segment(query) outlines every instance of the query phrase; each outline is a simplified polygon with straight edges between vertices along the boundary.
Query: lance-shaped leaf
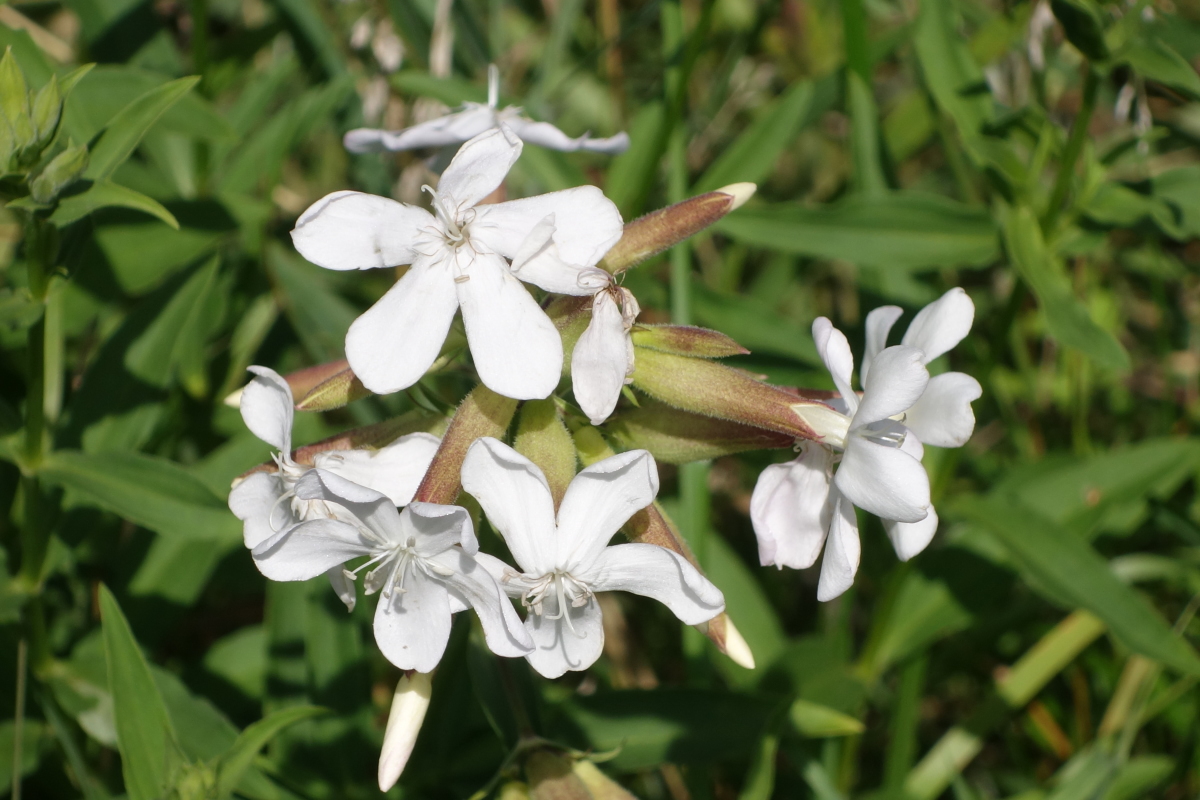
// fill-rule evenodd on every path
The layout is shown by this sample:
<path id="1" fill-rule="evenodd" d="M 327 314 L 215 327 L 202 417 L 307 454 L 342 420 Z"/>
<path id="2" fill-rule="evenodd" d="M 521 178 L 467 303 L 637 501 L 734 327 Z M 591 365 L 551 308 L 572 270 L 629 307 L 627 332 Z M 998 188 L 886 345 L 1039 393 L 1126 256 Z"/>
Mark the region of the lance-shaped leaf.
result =
<path id="1" fill-rule="evenodd" d="M 627 409 L 610 419 L 606 427 L 615 442 L 625 449 L 646 449 L 660 462 L 678 464 L 711 459 L 744 451 L 793 447 L 796 439 L 791 435 L 721 419 L 694 414 L 648 399 L 640 407 Z"/>
<path id="2" fill-rule="evenodd" d="M 1055 16 L 1062 25 L 1067 39 L 1086 57 L 1095 61 L 1102 61 L 1108 57 L 1109 52 L 1105 42 L 1103 14 L 1098 6 L 1091 0 L 1051 0 L 1051 8 Z"/>
<path id="3" fill-rule="evenodd" d="M 746 202 L 753 194 L 756 187 L 749 183 L 740 183 L 690 198 L 668 207 L 649 213 L 627 224 L 622 237 L 608 252 L 598 266 L 616 274 L 642 262 L 710 226 Z"/>
<path id="4" fill-rule="evenodd" d="M 458 408 L 444 436 L 437 452 L 415 496 L 416 501 L 452 505 L 461 490 L 461 470 L 468 448 L 476 439 L 487 437 L 502 439 L 516 411 L 517 401 L 497 394 L 480 384 L 466 396 Z"/>
<path id="5" fill-rule="evenodd" d="M 716 358 L 749 354 L 748 350 L 726 335 L 717 331 L 693 326 L 673 325 L 638 325 L 631 333 L 632 342 L 637 346 L 674 354 L 703 358 Z"/>
<path id="6" fill-rule="evenodd" d="M 522 405 L 518 419 L 518 426 L 513 445 L 515 450 L 529 459 L 542 470 L 550 487 L 555 507 L 559 506 L 568 486 L 576 473 L 576 456 L 574 443 L 561 418 L 557 404 L 554 398 L 544 400 L 528 401 Z"/>
<path id="7" fill-rule="evenodd" d="M 172 81 L 149 91 L 137 98 L 119 112 L 109 123 L 91 149 L 91 159 L 85 176 L 100 183 L 109 178 L 120 164 L 129 157 L 145 135 L 164 113 L 198 83 L 201 78 L 194 76 Z"/>
<path id="8" fill-rule="evenodd" d="M 228 751 L 221 756 L 218 766 L 217 789 L 217 797 L 225 797 L 231 794 L 251 766 L 259 751 L 285 728 L 300 721 L 325 713 L 327 709 L 311 706 L 295 706 L 278 711 L 252 724 L 243 731 Z"/>

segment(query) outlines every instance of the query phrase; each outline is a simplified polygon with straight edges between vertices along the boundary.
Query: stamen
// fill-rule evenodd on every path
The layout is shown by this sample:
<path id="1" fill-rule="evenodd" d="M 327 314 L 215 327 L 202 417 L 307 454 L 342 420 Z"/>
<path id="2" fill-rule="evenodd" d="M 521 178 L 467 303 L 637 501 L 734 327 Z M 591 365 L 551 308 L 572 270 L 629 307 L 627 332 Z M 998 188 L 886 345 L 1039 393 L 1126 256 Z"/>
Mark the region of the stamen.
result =
<path id="1" fill-rule="evenodd" d="M 289 490 L 280 496 L 271 507 L 268 517 L 268 520 L 272 531 L 277 532 L 281 530 L 282 526 L 277 527 L 274 521 L 275 513 L 280 504 L 296 496 L 294 491 Z"/>

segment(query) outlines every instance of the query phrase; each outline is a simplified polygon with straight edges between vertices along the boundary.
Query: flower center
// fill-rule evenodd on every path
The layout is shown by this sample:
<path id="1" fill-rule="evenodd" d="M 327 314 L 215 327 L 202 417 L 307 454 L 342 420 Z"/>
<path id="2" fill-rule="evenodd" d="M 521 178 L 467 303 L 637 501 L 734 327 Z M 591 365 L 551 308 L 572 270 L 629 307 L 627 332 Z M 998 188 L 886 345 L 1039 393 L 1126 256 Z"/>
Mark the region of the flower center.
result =
<path id="1" fill-rule="evenodd" d="M 594 594 L 588 585 L 566 572 L 556 571 L 544 575 L 524 592 L 521 599 L 523 605 L 531 612 L 550 620 L 565 619 L 568 627 L 575 632 L 568 610 L 568 606 L 576 608 L 584 606 Z M 544 605 L 548 599 L 557 612 L 548 613 Z"/>
<path id="2" fill-rule="evenodd" d="M 448 207 L 444 199 L 429 185 L 422 185 L 422 191 L 428 192 L 432 198 L 432 206 L 437 218 L 442 225 L 442 236 L 447 247 L 454 250 L 469 242 L 469 227 L 476 217 L 476 211 L 471 207 L 460 215 L 455 210 Z"/>
<path id="3" fill-rule="evenodd" d="M 385 542 L 378 536 L 365 528 L 360 529 L 365 536 L 379 543 L 368 560 L 352 571 L 346 569 L 345 574 L 351 580 L 356 579 L 359 572 L 373 566 L 364 578 L 364 587 L 367 595 L 380 591 L 384 598 L 390 598 L 394 592 L 406 593 L 405 582 L 410 571 L 419 571 L 430 577 L 446 577 L 453 572 L 420 556 L 415 549 L 415 538 L 411 537 L 401 543 Z"/>
<path id="4" fill-rule="evenodd" d="M 898 448 L 902 447 L 909 431 L 896 421 L 889 419 L 870 424 L 855 432 L 861 437 L 874 443 L 889 447 Z"/>

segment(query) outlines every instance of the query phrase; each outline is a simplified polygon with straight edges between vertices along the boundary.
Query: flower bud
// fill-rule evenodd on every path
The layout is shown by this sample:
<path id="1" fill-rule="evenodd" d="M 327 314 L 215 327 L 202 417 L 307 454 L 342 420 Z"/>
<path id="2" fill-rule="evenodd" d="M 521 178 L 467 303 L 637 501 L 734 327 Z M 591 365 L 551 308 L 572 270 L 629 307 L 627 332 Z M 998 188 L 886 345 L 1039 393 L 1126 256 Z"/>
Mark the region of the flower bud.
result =
<path id="1" fill-rule="evenodd" d="M 301 398 L 296 404 L 297 410 L 314 411 L 326 411 L 342 407 L 354 401 L 373 394 L 358 379 L 350 368 L 346 367 L 321 381 L 303 394 L 298 394 L 293 386 L 293 393 Z M 291 386 L 293 377 L 289 374 L 286 378 Z M 340 364 L 347 364 L 343 360 Z"/>
<path id="2" fill-rule="evenodd" d="M 407 672 L 397 684 L 386 728 L 378 769 L 378 783 L 381 791 L 386 792 L 394 786 L 404 769 L 415 745 L 424 718 L 430 702 L 432 687 L 430 673 Z"/>
<path id="3" fill-rule="evenodd" d="M 477 439 L 487 437 L 502 439 L 516 411 L 517 401 L 497 394 L 480 384 L 466 396 L 453 417 L 433 461 L 415 495 L 417 501 L 452 505 L 461 490 L 461 470 L 468 448 Z"/>
<path id="4" fill-rule="evenodd" d="M 49 143 L 57 130 L 63 106 L 63 101 L 60 91 L 57 76 L 52 75 L 49 82 L 36 94 L 31 109 L 31 121 L 34 127 L 35 145 L 40 149 Z"/>
<path id="5" fill-rule="evenodd" d="M 55 156 L 39 175 L 30 182 L 30 193 L 34 201 L 45 204 L 52 203 L 60 192 L 80 177 L 87 167 L 89 154 L 86 146 L 78 145 L 67 149 Z"/>
<path id="6" fill-rule="evenodd" d="M 35 140 L 35 134 L 30 118 L 28 87 L 25 77 L 9 46 L 0 60 L 0 110 L 9 124 L 13 137 L 13 151 L 19 154 Z"/>
<path id="7" fill-rule="evenodd" d="M 529 796 L 534 800 L 637 800 L 630 793 L 603 773 L 590 761 L 585 758 L 577 758 L 565 752 L 544 748 L 535 751 L 528 756 L 524 765 L 529 784 Z"/>
<path id="8" fill-rule="evenodd" d="M 559 506 L 568 486 L 576 473 L 576 457 L 574 443 L 561 418 L 557 404 L 553 399 L 527 401 L 522 405 L 518 421 L 518 426 L 513 445 L 516 451 L 528 458 L 542 470 L 549 484 L 556 509 Z"/>
<path id="9" fill-rule="evenodd" d="M 610 419 L 607 426 L 611 436 L 624 449 L 646 449 L 660 462 L 678 464 L 711 459 L 749 450 L 791 448 L 795 441 L 792 435 L 721 419 L 694 414 L 648 399 L 639 407 L 627 409 Z"/>
<path id="10" fill-rule="evenodd" d="M 749 354 L 748 350 L 723 333 L 693 326 L 671 325 L 637 325 L 630 334 L 635 346 L 681 355 L 703 358 L 716 358 Z"/>

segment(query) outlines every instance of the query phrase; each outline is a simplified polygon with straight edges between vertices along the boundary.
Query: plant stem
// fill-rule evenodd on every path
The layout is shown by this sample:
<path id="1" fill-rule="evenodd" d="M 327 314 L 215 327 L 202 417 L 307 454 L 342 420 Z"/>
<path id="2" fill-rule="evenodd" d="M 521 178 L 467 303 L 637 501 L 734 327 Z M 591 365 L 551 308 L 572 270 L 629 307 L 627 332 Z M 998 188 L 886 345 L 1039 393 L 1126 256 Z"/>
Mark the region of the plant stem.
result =
<path id="1" fill-rule="evenodd" d="M 1099 74 L 1089 63 L 1085 63 L 1081 106 L 1073 122 L 1068 141 L 1064 150 L 1052 194 L 1046 210 L 1042 225 L 1043 234 L 1049 236 L 1060 214 L 1071 184 L 1076 163 L 1086 140 L 1091 117 L 1095 107 L 1100 80 Z"/>
<path id="2" fill-rule="evenodd" d="M 17 654 L 15 707 L 14 714 L 13 737 L 12 785 L 11 792 L 12 800 L 21 800 L 23 727 L 24 723 L 26 666 L 27 650 L 26 641 L 22 638 L 18 641 Z"/>
<path id="3" fill-rule="evenodd" d="M 842 0 L 841 5 L 842 11 L 847 68 L 856 74 L 869 86 L 871 82 L 871 74 L 869 47 L 867 35 L 867 21 L 863 0 Z"/>

